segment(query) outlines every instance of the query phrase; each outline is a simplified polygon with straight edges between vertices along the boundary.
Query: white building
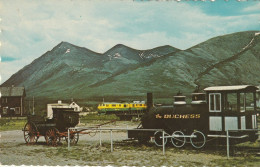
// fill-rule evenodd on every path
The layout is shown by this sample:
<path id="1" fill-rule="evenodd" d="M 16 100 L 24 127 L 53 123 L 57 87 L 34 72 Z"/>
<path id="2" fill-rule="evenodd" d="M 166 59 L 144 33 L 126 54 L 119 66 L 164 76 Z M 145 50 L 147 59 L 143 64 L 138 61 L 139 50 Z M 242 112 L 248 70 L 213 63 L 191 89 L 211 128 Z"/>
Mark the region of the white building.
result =
<path id="1" fill-rule="evenodd" d="M 80 106 L 75 103 L 75 102 L 70 103 L 72 104 L 65 103 L 61 103 L 63 102 L 59 100 L 58 103 L 47 104 L 47 117 L 48 119 L 52 119 L 53 117 L 53 108 L 74 108 L 74 111 L 80 111 Z"/>

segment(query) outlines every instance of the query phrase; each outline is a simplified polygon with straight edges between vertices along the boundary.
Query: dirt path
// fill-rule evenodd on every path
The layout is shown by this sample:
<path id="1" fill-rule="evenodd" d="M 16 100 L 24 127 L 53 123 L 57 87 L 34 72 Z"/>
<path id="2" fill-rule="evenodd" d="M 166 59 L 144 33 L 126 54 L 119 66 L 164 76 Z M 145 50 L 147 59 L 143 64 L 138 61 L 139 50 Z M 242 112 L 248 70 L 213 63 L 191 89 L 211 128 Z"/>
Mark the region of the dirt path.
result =
<path id="1" fill-rule="evenodd" d="M 102 166 L 106 165 L 121 166 L 126 165 L 133 166 L 160 166 L 164 165 L 169 166 L 219 166 L 223 164 L 227 166 L 238 166 L 242 164 L 242 166 L 259 166 L 260 163 L 255 161 L 259 160 L 246 157 L 248 160 L 244 158 L 234 158 L 228 161 L 226 159 L 225 154 L 207 150 L 195 150 L 189 147 L 185 149 L 178 149 L 171 147 L 166 147 L 166 155 L 162 156 L 162 150 L 160 147 L 156 147 L 152 142 L 147 145 L 142 145 L 137 142 L 121 142 L 128 137 L 127 136 L 126 132 L 113 132 L 114 148 L 113 152 L 111 154 L 110 145 L 110 132 L 102 132 L 102 147 L 99 146 L 99 133 L 98 133 L 92 137 L 89 135 L 82 135 L 77 145 L 73 146 L 68 150 L 67 145 L 65 141 L 57 147 L 50 147 L 46 145 L 43 137 L 40 138 L 39 143 L 32 145 L 26 145 L 23 138 L 23 133 L 20 129 L 14 131 L 10 131 L 0 132 L 0 163 L 3 165 L 68 165 L 102 165 Z M 123 122 L 116 125 L 109 125 L 115 127 L 120 128 L 128 127 L 129 129 L 137 126 Z M 250 163 L 245 162 L 250 160 Z"/>

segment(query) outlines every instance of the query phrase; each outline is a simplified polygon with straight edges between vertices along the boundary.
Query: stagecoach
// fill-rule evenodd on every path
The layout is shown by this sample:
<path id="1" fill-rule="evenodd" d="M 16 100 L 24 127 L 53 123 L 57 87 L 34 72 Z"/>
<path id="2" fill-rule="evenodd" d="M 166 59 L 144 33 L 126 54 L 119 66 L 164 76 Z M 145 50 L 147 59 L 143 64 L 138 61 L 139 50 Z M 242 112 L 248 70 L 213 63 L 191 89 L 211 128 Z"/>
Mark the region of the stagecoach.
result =
<path id="1" fill-rule="evenodd" d="M 23 129 L 25 142 L 28 144 L 33 144 L 37 142 L 40 136 L 44 136 L 47 144 L 48 145 L 56 146 L 59 141 L 64 138 L 67 142 L 68 140 L 68 128 L 73 127 L 75 127 L 79 122 L 79 111 L 74 111 L 74 108 L 52 108 L 53 110 L 53 117 L 50 119 L 41 116 L 35 115 L 28 115 L 27 120 L 28 120 Z M 78 133 L 74 131 L 70 131 L 70 143 L 75 144 L 78 142 L 79 137 L 79 133 Z"/>

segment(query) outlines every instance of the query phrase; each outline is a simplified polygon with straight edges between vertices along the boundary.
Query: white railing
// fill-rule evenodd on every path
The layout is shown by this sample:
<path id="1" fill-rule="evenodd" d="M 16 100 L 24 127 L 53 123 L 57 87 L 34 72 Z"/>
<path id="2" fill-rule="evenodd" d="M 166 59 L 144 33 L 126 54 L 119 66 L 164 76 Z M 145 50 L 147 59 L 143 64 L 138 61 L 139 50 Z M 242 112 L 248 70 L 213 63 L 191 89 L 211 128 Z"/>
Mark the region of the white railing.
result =
<path id="1" fill-rule="evenodd" d="M 113 131 L 129 131 L 127 130 L 136 131 L 152 131 L 156 132 L 157 131 L 162 132 L 162 139 L 163 137 L 162 143 L 163 155 L 165 155 L 165 139 L 164 141 L 165 135 L 165 131 L 162 129 L 137 129 L 121 128 L 103 128 L 99 127 L 91 128 L 78 127 L 74 128 L 68 128 L 68 149 L 70 149 L 70 132 L 71 130 L 75 130 L 77 131 L 73 133 L 78 133 L 89 130 L 94 130 L 99 131 L 99 140 L 100 146 L 102 145 L 102 141 L 101 134 L 102 131 L 110 131 L 110 138 L 111 148 L 111 152 L 113 152 Z"/>
<path id="2" fill-rule="evenodd" d="M 226 147 L 227 151 L 226 149 L 227 155 L 228 160 L 230 157 L 230 146 L 229 139 L 232 138 L 240 139 L 244 138 L 249 137 L 248 135 L 238 136 L 232 136 L 228 135 L 231 133 L 229 132 L 235 132 L 244 131 L 242 132 L 248 131 L 259 132 L 257 133 L 259 136 L 260 129 L 248 129 L 244 130 L 227 130 L 226 133 L 226 145 L 227 149 Z"/>

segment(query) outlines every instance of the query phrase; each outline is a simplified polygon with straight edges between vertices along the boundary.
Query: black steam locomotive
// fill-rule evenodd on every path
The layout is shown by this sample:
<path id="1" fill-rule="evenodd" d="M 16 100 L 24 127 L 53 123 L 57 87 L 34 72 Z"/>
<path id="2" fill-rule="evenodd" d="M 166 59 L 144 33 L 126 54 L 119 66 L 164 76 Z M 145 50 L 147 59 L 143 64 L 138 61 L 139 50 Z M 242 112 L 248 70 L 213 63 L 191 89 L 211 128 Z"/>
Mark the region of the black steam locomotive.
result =
<path id="1" fill-rule="evenodd" d="M 222 139 L 226 140 L 227 131 L 228 131 L 230 140 L 235 143 L 246 141 L 255 141 L 258 137 L 257 113 L 256 108 L 256 93 L 257 87 L 246 85 L 241 85 L 237 86 L 225 86 L 209 87 L 204 89 L 205 93 L 192 93 L 192 100 L 191 104 L 186 104 L 185 96 L 175 96 L 173 105 L 169 106 L 163 106 L 157 107 L 153 105 L 152 93 L 148 93 L 147 98 L 147 106 L 149 111 L 141 118 L 141 126 L 134 130 L 128 130 L 128 138 L 137 139 L 141 142 L 146 142 L 150 140 L 150 138 L 154 139 L 156 145 L 161 146 L 163 142 L 162 139 L 162 131 L 144 131 L 142 130 L 138 131 L 138 129 L 163 129 L 166 134 L 164 144 L 170 139 L 172 143 L 175 147 L 181 147 L 185 145 L 185 143 L 190 142 L 194 148 L 202 148 L 206 142 L 212 139 Z"/>

